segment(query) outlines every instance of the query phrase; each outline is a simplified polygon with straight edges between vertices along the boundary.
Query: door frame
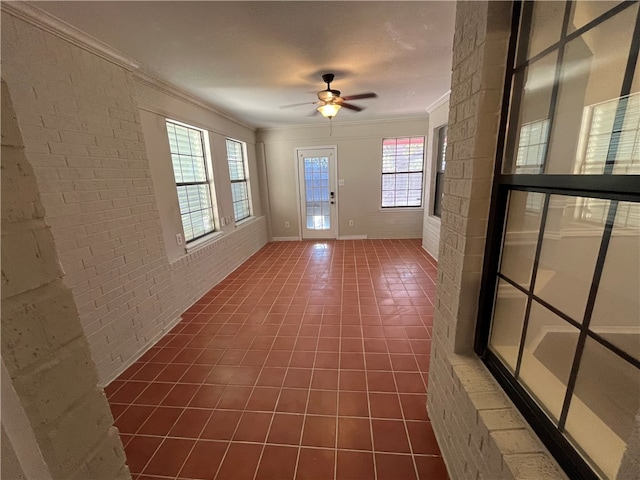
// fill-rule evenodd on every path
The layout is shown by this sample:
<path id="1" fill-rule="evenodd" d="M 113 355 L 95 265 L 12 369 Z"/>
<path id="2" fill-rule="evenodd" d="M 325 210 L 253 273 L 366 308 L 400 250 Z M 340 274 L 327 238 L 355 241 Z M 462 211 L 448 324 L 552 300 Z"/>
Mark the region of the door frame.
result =
<path id="1" fill-rule="evenodd" d="M 337 145 L 325 145 L 323 146 L 314 146 L 294 147 L 294 170 L 297 187 L 296 188 L 296 201 L 298 220 L 298 238 L 304 241 L 303 232 L 303 221 L 301 203 L 303 186 L 300 181 L 299 162 L 299 155 L 305 151 L 316 150 L 331 150 L 332 154 L 335 159 L 335 169 L 331 176 L 335 186 L 335 237 L 331 237 L 326 239 L 339 239 L 339 207 L 338 176 L 338 166 Z"/>

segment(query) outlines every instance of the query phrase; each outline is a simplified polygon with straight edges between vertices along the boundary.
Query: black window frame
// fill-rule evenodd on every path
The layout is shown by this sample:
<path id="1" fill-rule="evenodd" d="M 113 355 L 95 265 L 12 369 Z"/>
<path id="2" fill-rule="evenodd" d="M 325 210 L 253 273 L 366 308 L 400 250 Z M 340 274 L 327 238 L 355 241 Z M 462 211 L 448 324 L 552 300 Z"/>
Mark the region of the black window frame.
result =
<path id="1" fill-rule="evenodd" d="M 435 169 L 434 188 L 434 197 L 432 215 L 441 219 L 442 209 L 442 198 L 444 190 L 444 177 L 446 165 L 446 152 L 447 146 L 448 124 L 444 124 L 437 128 L 436 143 Z"/>
<path id="2" fill-rule="evenodd" d="M 556 48 L 561 53 L 566 43 L 638 2 L 624 2 L 614 6 L 608 11 L 567 35 L 567 28 L 571 12 L 571 1 L 566 2 L 561 36 L 559 40 L 541 52 L 523 61 L 515 61 L 524 58 L 528 48 L 527 41 L 518 42 L 519 31 L 528 40 L 531 24 L 533 1 L 515 1 L 513 7 L 511 31 L 495 166 L 479 300 L 478 318 L 474 344 L 475 351 L 570 478 L 595 479 L 600 477 L 553 423 L 497 356 L 488 348 L 495 295 L 499 274 L 500 257 L 510 191 L 540 192 L 546 195 L 542 210 L 542 220 L 536 250 L 539 257 L 550 194 L 603 198 L 611 201 L 583 322 L 580 331 L 560 421 L 566 420 L 567 400 L 573 394 L 579 362 L 588 336 L 640 369 L 638 361 L 597 335 L 589 331 L 589 317 L 593 307 L 617 208 L 618 201 L 640 201 L 640 175 L 612 175 L 613 165 L 607 161 L 604 175 L 517 174 L 501 173 L 506 151 L 514 152 L 516 121 L 510 117 L 510 111 L 518 111 L 523 84 L 519 84 L 515 73 Z M 621 98 L 629 94 L 640 48 L 640 7 L 635 20 L 635 25 L 620 95 Z M 562 54 L 559 52 L 550 108 L 551 123 L 555 111 L 558 92 Z M 526 292 L 530 304 L 533 292 Z M 547 147 L 545 154 L 545 164 L 548 159 L 549 151 Z M 553 123 L 547 131 L 552 132 Z"/>

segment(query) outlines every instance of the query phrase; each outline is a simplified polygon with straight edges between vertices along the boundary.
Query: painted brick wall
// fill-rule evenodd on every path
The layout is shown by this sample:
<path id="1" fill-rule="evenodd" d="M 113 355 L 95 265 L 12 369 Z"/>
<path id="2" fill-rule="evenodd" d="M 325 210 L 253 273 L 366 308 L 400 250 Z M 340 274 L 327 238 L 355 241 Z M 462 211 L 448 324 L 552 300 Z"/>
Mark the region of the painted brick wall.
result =
<path id="1" fill-rule="evenodd" d="M 33 165 L 45 211 L 64 273 L 64 281 L 71 289 L 101 382 L 106 385 L 179 321 L 179 316 L 197 297 L 211 288 L 266 242 L 266 226 L 263 220 L 234 232 L 232 241 L 224 238 L 170 266 L 167 259 L 136 99 L 134 74 L 129 70 L 12 15 L 2 12 L 2 75 L 12 96 L 28 160 Z"/>
<path id="2" fill-rule="evenodd" d="M 449 118 L 448 145 L 438 263 L 438 286 L 427 407 L 452 480 L 487 479 L 565 479 L 565 476 L 472 350 L 493 171 L 511 16 L 511 2 L 479 2 L 457 2 L 457 8 Z"/>
<path id="3" fill-rule="evenodd" d="M 113 421 L 103 390 L 97 386 L 97 375 L 71 292 L 61 279 L 62 275 L 51 230 L 44 219 L 44 213 L 33 171 L 27 159 L 4 80 L 2 90 L 2 300 L 3 424 L 14 437 L 7 437 L 15 452 L 24 433 L 9 429 L 16 413 L 6 402 L 5 389 L 12 387 L 26 417 L 24 429 L 30 429 L 37 445 L 28 452 L 20 451 L 25 462 L 22 467 L 27 477 L 35 474 L 33 456 L 46 465 L 37 474 L 48 471 L 52 479 L 130 479 L 123 448 Z M 8 379 L 4 378 L 5 366 Z"/>

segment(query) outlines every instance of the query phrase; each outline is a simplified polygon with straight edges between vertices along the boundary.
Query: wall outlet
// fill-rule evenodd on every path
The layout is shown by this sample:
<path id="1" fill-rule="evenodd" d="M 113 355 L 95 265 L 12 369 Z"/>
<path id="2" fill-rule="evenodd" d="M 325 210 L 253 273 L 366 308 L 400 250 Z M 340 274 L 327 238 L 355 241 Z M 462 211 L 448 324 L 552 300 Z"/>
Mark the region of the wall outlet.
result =
<path id="1" fill-rule="evenodd" d="M 184 245 L 183 244 L 183 237 L 181 233 L 177 233 L 175 237 L 176 237 L 176 242 L 178 246 Z"/>
<path id="2" fill-rule="evenodd" d="M 350 227 L 353 227 L 354 226 L 354 222 L 353 220 L 349 220 L 348 224 L 349 224 Z"/>
<path id="3" fill-rule="evenodd" d="M 224 226 L 226 225 L 226 217 L 221 217 L 221 225 Z"/>
<path id="4" fill-rule="evenodd" d="M 290 222 L 286 221 L 285 222 L 285 228 L 290 228 Z"/>

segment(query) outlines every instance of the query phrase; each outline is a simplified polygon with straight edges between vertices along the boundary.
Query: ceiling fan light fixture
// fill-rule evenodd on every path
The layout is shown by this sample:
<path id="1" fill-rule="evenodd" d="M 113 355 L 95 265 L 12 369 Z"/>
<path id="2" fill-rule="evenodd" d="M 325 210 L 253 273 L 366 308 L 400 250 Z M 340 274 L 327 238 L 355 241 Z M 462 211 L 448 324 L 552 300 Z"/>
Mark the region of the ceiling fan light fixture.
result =
<path id="1" fill-rule="evenodd" d="M 318 107 L 317 109 L 325 118 L 329 118 L 330 119 L 336 115 L 340 109 L 341 107 L 339 104 L 335 103 L 328 103 Z"/>

